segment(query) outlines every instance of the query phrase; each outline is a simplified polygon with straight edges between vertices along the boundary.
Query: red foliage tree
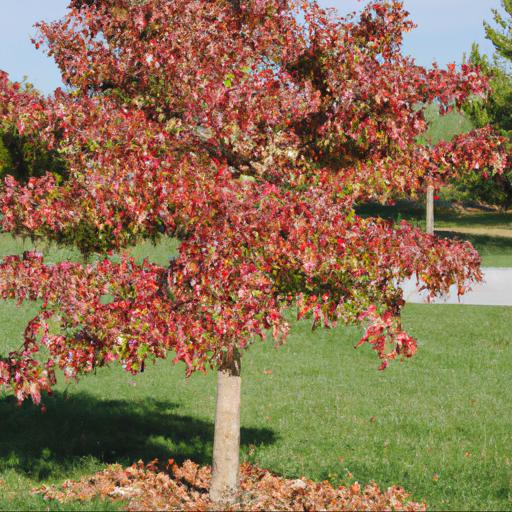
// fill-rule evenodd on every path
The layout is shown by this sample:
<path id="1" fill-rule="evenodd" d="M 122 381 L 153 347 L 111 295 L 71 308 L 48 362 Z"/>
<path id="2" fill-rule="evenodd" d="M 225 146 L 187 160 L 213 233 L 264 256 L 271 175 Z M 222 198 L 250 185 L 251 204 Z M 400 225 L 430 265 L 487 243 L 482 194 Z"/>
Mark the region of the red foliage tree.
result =
<path id="1" fill-rule="evenodd" d="M 396 192 L 415 193 L 456 173 L 488 166 L 501 173 L 505 162 L 501 140 L 485 128 L 432 148 L 416 145 L 416 139 L 427 127 L 421 105 L 437 102 L 443 111 L 460 106 L 469 95 L 485 93 L 486 83 L 475 68 L 425 69 L 401 53 L 402 34 L 413 27 L 399 2 L 374 1 L 359 16 L 340 18 L 311 1 L 277 0 L 72 0 L 64 20 L 41 24 L 37 46 L 44 44 L 57 63 L 69 88 L 47 97 L 24 91 L 0 74 L 0 120 L 16 125 L 21 135 L 41 140 L 67 162 L 65 181 L 48 174 L 22 184 L 8 177 L 0 194 L 3 231 L 75 244 L 84 252 L 106 254 L 145 239 L 172 236 L 180 239 L 179 254 L 167 267 L 105 257 L 89 264 L 66 262 L 49 265 L 37 253 L 5 258 L 0 266 L 0 288 L 3 299 L 41 300 L 41 312 L 27 325 L 22 348 L 0 360 L 0 383 L 12 387 L 18 400 L 40 401 L 42 391 L 51 391 L 57 367 L 70 378 L 117 360 L 128 372 L 140 372 L 145 361 L 175 353 L 174 362 L 183 361 L 189 373 L 211 367 L 219 370 L 212 498 L 233 500 L 238 486 L 240 352 L 269 330 L 279 343 L 289 331 L 283 311 L 296 305 L 299 317 L 312 314 L 314 325 L 364 321 L 368 328 L 360 343 L 370 343 L 385 367 L 390 359 L 413 356 L 417 344 L 400 326 L 400 311 L 404 303 L 399 283 L 415 274 L 434 297 L 456 283 L 460 294 L 480 276 L 479 257 L 470 244 L 437 239 L 405 223 L 395 226 L 378 218 L 361 218 L 354 214 L 354 204 L 369 199 L 385 200 Z M 36 356 L 42 346 L 50 353 L 46 362 Z"/>

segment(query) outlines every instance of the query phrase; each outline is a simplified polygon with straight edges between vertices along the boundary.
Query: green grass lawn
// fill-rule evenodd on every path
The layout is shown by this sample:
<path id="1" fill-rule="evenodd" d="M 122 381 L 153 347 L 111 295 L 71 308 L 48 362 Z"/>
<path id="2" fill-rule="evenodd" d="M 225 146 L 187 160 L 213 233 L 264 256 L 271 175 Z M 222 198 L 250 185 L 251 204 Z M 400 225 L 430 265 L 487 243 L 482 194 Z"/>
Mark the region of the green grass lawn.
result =
<path id="1" fill-rule="evenodd" d="M 512 509 L 512 441 L 511 422 L 512 354 L 509 327 L 511 317 L 509 308 L 414 305 L 406 307 L 404 323 L 420 341 L 420 351 L 412 361 L 394 365 L 384 372 L 376 371 L 377 361 L 369 349 L 352 350 L 359 331 L 353 327 L 311 332 L 308 322 L 296 323 L 287 345 L 275 351 L 271 343 L 257 343 L 244 360 L 242 457 L 289 477 L 305 476 L 341 483 L 347 482 L 349 471 L 358 482 L 376 481 L 383 486 L 399 483 L 435 509 Z M 0 509 L 45 508 L 49 505 L 28 491 L 42 482 L 57 482 L 93 472 L 111 462 L 130 464 L 139 459 L 192 459 L 202 464 L 211 461 L 215 384 L 213 373 L 184 379 L 183 368 L 162 361 L 135 378 L 116 367 L 101 370 L 77 383 L 61 382 L 54 396 L 46 400 L 47 414 L 27 403 L 19 409 L 9 395 L 0 400 Z M 0 308 L 1 352 L 17 346 L 24 323 L 34 311 L 7 303 Z M 152 250 L 154 258 L 164 259 L 172 248 L 172 244 Z M 110 504 L 96 502 L 75 508 L 115 508 Z M 19 244 L 5 250 L 22 250 Z M 51 252 L 55 259 L 64 255 Z"/>
<path id="2" fill-rule="evenodd" d="M 288 343 L 276 351 L 271 343 L 255 343 L 243 361 L 242 457 L 285 476 L 331 480 L 333 484 L 376 481 L 380 486 L 403 485 L 418 500 L 425 500 L 431 510 L 512 510 L 512 369 L 511 308 L 500 307 L 408 305 L 403 316 L 405 325 L 421 344 L 413 360 L 392 365 L 384 372 L 377 372 L 378 362 L 368 347 L 352 348 L 361 332 L 356 328 L 311 331 L 308 322 L 294 323 Z M 215 396 L 215 374 L 197 375 L 185 380 L 183 368 L 162 360 L 135 378 L 115 366 L 103 369 L 77 383 L 61 380 L 54 395 L 45 399 L 47 413 L 27 403 L 18 408 L 10 395 L 0 395 L 0 510 L 117 510 L 119 506 L 99 501 L 61 505 L 46 502 L 29 492 L 33 487 L 88 475 L 115 461 L 126 466 L 140 459 L 191 459 L 203 465 L 211 461 Z M 482 254 L 484 266 L 512 266 L 512 238 L 489 235 L 491 229 L 512 229 L 512 215 L 487 213 L 461 214 L 443 208 L 436 210 L 436 227 L 443 235 L 469 239 Z M 0 304 L 0 354 L 20 345 L 21 331 L 36 309 L 29 307 L 18 308 L 11 302 Z M 364 206 L 360 213 L 410 221 L 424 227 L 424 209 L 408 203 L 396 207 Z M 432 143 L 471 127 L 460 115 L 452 114 L 432 127 L 428 136 Z M 153 247 L 147 243 L 132 251 L 137 260 L 148 254 L 152 260 L 163 264 L 177 247 L 171 239 Z M 0 235 L 0 257 L 32 248 L 32 244 Z M 80 257 L 74 250 L 36 247 L 47 254 L 49 261 Z M 447 230 L 454 228 L 481 228 L 481 234 L 455 234 Z"/>
<path id="3" fill-rule="evenodd" d="M 404 322 L 422 343 L 414 360 L 392 366 L 384 373 L 376 371 L 377 363 L 370 349 L 353 350 L 357 329 L 320 330 L 312 334 L 307 323 L 296 324 L 287 345 L 276 351 L 271 344 L 257 343 L 244 360 L 242 439 L 244 458 L 284 475 L 347 482 L 349 471 L 358 482 L 376 481 L 384 487 L 397 482 L 413 492 L 416 499 L 425 499 L 432 509 L 454 510 L 469 509 L 512 510 L 511 345 L 509 333 L 510 315 L 509 309 L 462 306 L 408 306 Z M 186 381 L 182 368 L 163 361 L 135 378 L 116 367 L 103 370 L 76 383 L 60 384 L 54 397 L 46 399 L 46 415 L 28 403 L 18 409 L 10 396 L 0 401 L 0 479 L 4 481 L 0 495 L 0 509 L 46 508 L 42 499 L 30 496 L 28 490 L 42 482 L 55 482 L 88 474 L 113 461 L 128 464 L 139 459 L 190 459 L 207 464 L 211 458 L 215 391 L 214 375 L 197 375 Z M 6 334 L 21 328 L 22 316 L 9 304 L 0 311 L 2 328 Z"/>
<path id="4" fill-rule="evenodd" d="M 404 324 L 420 343 L 420 350 L 413 360 L 392 365 L 384 372 L 377 372 L 378 361 L 368 346 L 353 350 L 360 331 L 356 328 L 311 331 L 308 321 L 294 324 L 288 343 L 276 351 L 271 343 L 255 343 L 243 361 L 242 458 L 289 477 L 306 476 L 317 480 L 328 479 L 337 484 L 356 480 L 363 484 L 373 480 L 383 487 L 398 483 L 408 489 L 416 500 L 425 500 L 431 509 L 454 510 L 468 509 L 512 510 L 512 343 L 510 333 L 511 309 L 496 307 L 412 305 L 405 309 Z M 57 505 L 30 494 L 30 488 L 92 473 L 113 462 L 128 465 L 139 459 L 191 459 L 202 464 L 211 462 L 215 392 L 215 374 L 184 377 L 184 368 L 163 360 L 135 378 L 115 366 L 100 370 L 77 383 L 61 381 L 54 396 L 45 399 L 47 414 L 27 402 L 19 409 L 10 395 L 0 397 L 0 509 L 59 509 Z M 0 350 L 1 354 L 19 345 L 22 329 L 35 310 L 30 307 L 17 308 L 13 303 L 1 303 L 0 308 Z M 138 258 L 147 250 L 155 260 L 164 261 L 176 247 L 171 240 L 154 248 L 148 245 L 135 251 Z M 99 502 L 64 506 L 66 510 L 115 510 L 114 504 Z M 21 251 L 30 245 L 4 238 L 1 255 Z M 49 259 L 76 257 L 76 253 L 49 251 Z"/>
<path id="5" fill-rule="evenodd" d="M 439 115 L 439 108 L 431 104 L 426 108 L 425 117 L 430 126 L 429 130 L 419 138 L 419 142 L 432 144 L 436 144 L 441 141 L 445 140 L 449 141 L 456 135 L 471 131 L 474 127 L 471 121 L 462 113 L 455 111 L 455 110 L 443 116 Z"/>
<path id="6" fill-rule="evenodd" d="M 512 267 L 512 213 L 476 212 L 458 212 L 439 201 L 435 206 L 435 228 L 439 235 L 449 237 L 468 240 L 472 243 L 482 256 L 482 265 L 492 267 Z M 435 144 L 442 140 L 450 140 L 457 134 L 468 132 L 474 128 L 470 120 L 461 113 L 454 111 L 442 117 L 435 105 L 429 105 L 426 110 L 426 118 L 430 125 L 429 129 L 418 141 L 425 144 Z M 388 218 L 407 220 L 420 227 L 425 228 L 425 210 L 424 205 L 410 202 L 398 202 L 396 206 L 366 205 L 359 208 L 360 213 Z M 452 233 L 451 228 L 477 230 L 477 233 Z M 510 236 L 503 236 L 503 230 L 510 230 Z M 498 233 L 492 233 L 492 229 L 498 229 Z"/>
<path id="7" fill-rule="evenodd" d="M 512 212 L 502 213 L 482 211 L 467 211 L 461 212 L 449 207 L 442 202 L 436 205 L 435 212 L 435 230 L 438 235 L 458 239 L 469 240 L 479 252 L 482 258 L 482 265 L 490 267 L 512 267 Z M 358 209 L 358 213 L 364 216 L 378 216 L 398 221 L 405 220 L 423 229 L 425 228 L 425 209 L 422 204 L 406 201 L 399 201 L 395 206 L 385 206 L 377 204 L 371 204 L 361 205 Z M 472 233 L 454 233 L 450 229 L 468 230 Z M 511 236 L 502 236 L 509 231 Z"/>
<path id="8" fill-rule="evenodd" d="M 512 213 L 474 212 L 461 213 L 449 208 L 443 207 L 442 202 L 436 204 L 435 221 L 435 228 L 440 236 L 455 237 L 461 239 L 469 240 L 482 255 L 482 265 L 493 267 L 512 267 Z M 433 104 L 426 108 L 426 119 L 430 123 L 430 127 L 426 134 L 418 140 L 423 143 L 435 144 L 442 140 L 450 140 L 457 134 L 468 132 L 474 128 L 471 121 L 462 113 L 454 111 L 444 116 L 440 116 L 438 110 Z M 425 226 L 425 213 L 423 207 L 413 206 L 399 203 L 397 207 L 385 209 L 376 208 L 377 212 L 381 211 L 393 217 L 401 216 L 423 227 Z M 454 234 L 448 230 L 453 229 L 469 229 L 476 232 Z M 505 231 L 510 231 L 510 236 L 505 236 Z"/>

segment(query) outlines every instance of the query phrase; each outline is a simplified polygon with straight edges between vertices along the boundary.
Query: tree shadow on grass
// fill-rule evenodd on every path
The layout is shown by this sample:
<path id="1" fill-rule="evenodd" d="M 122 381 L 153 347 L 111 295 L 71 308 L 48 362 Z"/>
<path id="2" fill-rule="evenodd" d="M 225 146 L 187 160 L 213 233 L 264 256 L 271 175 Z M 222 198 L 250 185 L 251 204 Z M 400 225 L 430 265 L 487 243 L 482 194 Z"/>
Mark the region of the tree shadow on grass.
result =
<path id="1" fill-rule="evenodd" d="M 214 428 L 213 423 L 189 416 L 177 414 L 178 406 L 171 402 L 146 399 L 142 401 L 100 400 L 86 393 L 75 394 L 69 397 L 60 392 L 46 399 L 47 412 L 43 414 L 39 408 L 27 403 L 17 408 L 14 398 L 10 397 L 0 400 L 0 470 L 13 469 L 39 479 L 58 478 L 73 469 L 78 469 L 87 462 L 114 463 L 129 465 L 140 459 L 146 462 L 156 458 L 165 462 L 171 457 L 179 463 L 186 459 L 190 459 L 200 464 L 209 464 L 211 460 Z M 271 429 L 241 428 L 241 446 L 272 444 L 277 437 Z"/>
<path id="2" fill-rule="evenodd" d="M 448 238 L 458 240 L 466 240 L 472 243 L 472 244 L 482 255 L 487 254 L 512 254 L 512 237 L 507 237 L 493 236 L 445 231 L 442 228 L 436 231 L 436 235 L 444 238 Z"/>
<path id="3" fill-rule="evenodd" d="M 453 222 L 461 227 L 468 226 L 466 227 L 481 226 L 495 227 L 498 226 L 509 226 L 512 222 L 512 213 L 508 212 L 487 212 L 466 214 L 462 214 L 450 209 L 444 209 L 436 216 L 441 220 L 448 222 Z"/>
<path id="4" fill-rule="evenodd" d="M 356 207 L 356 213 L 363 217 L 379 217 L 396 221 L 400 219 L 409 221 L 410 222 L 418 222 L 423 220 L 425 216 L 425 208 L 422 204 L 410 201 L 398 201 L 396 205 L 383 205 L 376 203 L 367 203 L 361 204 Z"/>
<path id="5" fill-rule="evenodd" d="M 512 225 L 512 212 L 481 211 L 480 213 L 463 213 L 451 206 L 450 203 L 443 202 L 435 204 L 435 221 L 451 222 L 459 227 L 487 226 L 491 227 Z M 394 205 L 383 205 L 375 203 L 366 203 L 357 206 L 356 212 L 363 217 L 379 217 L 396 221 L 401 220 L 406 220 L 413 223 L 421 223 L 425 221 L 425 205 L 423 201 L 399 201 Z"/>

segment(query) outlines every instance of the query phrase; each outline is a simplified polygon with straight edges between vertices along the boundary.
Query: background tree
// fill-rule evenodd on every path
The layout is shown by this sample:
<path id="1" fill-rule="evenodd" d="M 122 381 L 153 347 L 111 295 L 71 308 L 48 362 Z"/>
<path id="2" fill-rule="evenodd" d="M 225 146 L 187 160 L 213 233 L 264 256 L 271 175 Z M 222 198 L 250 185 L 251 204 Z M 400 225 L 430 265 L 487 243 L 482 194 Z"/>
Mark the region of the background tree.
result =
<path id="1" fill-rule="evenodd" d="M 483 73 L 490 78 L 490 91 L 485 99 L 470 98 L 464 107 L 464 112 L 476 127 L 482 127 L 490 124 L 505 137 L 510 140 L 512 133 L 512 76 L 510 72 L 510 64 L 512 57 L 512 0 L 502 0 L 502 4 L 505 14 L 501 15 L 496 9 L 493 12 L 496 29 L 484 21 L 486 34 L 496 48 L 496 53 L 492 59 L 480 53 L 478 45 L 473 45 L 468 61 L 472 65 L 479 66 Z M 506 210 L 512 207 L 512 169 L 508 168 L 504 173 L 491 176 L 489 180 L 486 175 L 476 174 L 465 176 L 457 186 L 468 198 L 479 200 Z"/>
<path id="2" fill-rule="evenodd" d="M 497 26 L 496 29 L 484 21 L 484 25 L 487 38 L 490 39 L 499 55 L 508 61 L 512 60 L 512 25 L 511 21 L 512 13 L 512 0 L 501 0 L 502 7 L 505 12 L 505 17 L 501 15 L 497 9 L 492 10 L 494 20 Z"/>
<path id="3" fill-rule="evenodd" d="M 58 367 L 70 378 L 115 361 L 134 374 L 141 371 L 147 361 L 174 353 L 174 362 L 184 362 L 187 374 L 212 368 L 219 369 L 211 496 L 214 501 L 235 501 L 238 491 L 240 376 L 242 351 L 269 331 L 279 344 L 289 331 L 285 310 L 295 307 L 299 316 L 312 315 L 314 325 L 331 326 L 337 321 L 365 323 L 366 331 L 359 344 L 369 343 L 378 354 L 383 370 L 391 359 L 413 356 L 417 344 L 402 328 L 399 315 L 404 303 L 400 283 L 414 274 L 433 297 L 456 283 L 460 294 L 480 276 L 478 255 L 470 244 L 435 238 L 405 223 L 396 226 L 379 218 L 361 218 L 354 213 L 354 204 L 370 199 L 385 200 L 396 192 L 423 193 L 427 182 L 441 183 L 457 172 L 470 172 L 480 165 L 501 172 L 506 162 L 501 150 L 502 140 L 486 128 L 428 147 L 416 144 L 417 138 L 427 127 L 421 106 L 436 101 L 442 111 L 462 104 L 468 96 L 485 92 L 486 82 L 473 67 L 426 70 L 401 54 L 402 34 L 413 27 L 399 2 L 373 1 L 359 17 L 339 18 L 312 2 L 197 0 L 72 0 L 65 19 L 40 26 L 41 40 L 60 68 L 70 92 L 57 91 L 49 98 L 21 89 L 0 74 L 0 116 L 5 123 L 16 123 L 20 136 L 41 141 L 66 162 L 67 178 L 59 182 L 51 172 L 22 184 L 9 175 L 0 194 L 3 230 L 77 245 L 84 253 L 99 253 L 89 264 L 66 262 L 50 265 L 35 253 L 5 258 L 0 267 L 0 290 L 4 299 L 40 300 L 41 312 L 27 325 L 22 348 L 0 360 L 0 382 L 11 387 L 20 402 L 30 396 L 37 404 L 54 383 Z M 179 238 L 179 254 L 167 267 L 107 257 L 110 252 L 162 235 Z"/>
<path id="4" fill-rule="evenodd" d="M 12 169 L 13 165 L 10 153 L 8 149 L 0 137 L 0 171 L 3 175 L 10 169 Z"/>
<path id="5" fill-rule="evenodd" d="M 3 177 L 8 174 L 17 178 L 18 180 L 26 182 L 31 177 L 39 177 L 48 172 L 52 172 L 57 176 L 63 177 L 66 174 L 64 161 L 54 152 L 47 149 L 45 145 L 35 139 L 26 139 L 19 134 L 15 128 L 11 127 L 0 133 L 0 175 Z"/>
<path id="6" fill-rule="evenodd" d="M 0 176 L 4 177 L 9 174 L 15 177 L 19 180 L 25 182 L 31 177 L 39 177 L 48 172 L 54 173 L 56 177 L 64 177 L 66 173 L 64 160 L 60 158 L 56 151 L 48 149 L 45 143 L 34 137 L 27 138 L 21 135 L 18 129 L 17 123 L 12 120 L 0 124 Z M 36 92 L 34 88 L 30 83 L 25 82 L 21 84 L 15 86 L 24 89 L 28 94 Z"/>

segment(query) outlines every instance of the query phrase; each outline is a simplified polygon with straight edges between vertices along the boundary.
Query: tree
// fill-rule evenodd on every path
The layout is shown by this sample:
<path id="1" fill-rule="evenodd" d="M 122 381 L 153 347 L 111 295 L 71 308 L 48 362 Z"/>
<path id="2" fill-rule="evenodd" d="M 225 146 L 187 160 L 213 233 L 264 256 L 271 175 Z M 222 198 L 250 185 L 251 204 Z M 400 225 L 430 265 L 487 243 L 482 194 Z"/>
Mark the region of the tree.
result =
<path id="1" fill-rule="evenodd" d="M 47 172 L 52 172 L 58 177 L 64 177 L 66 174 L 65 164 L 62 158 L 60 158 L 56 151 L 49 150 L 43 142 L 34 137 L 27 138 L 20 135 L 16 123 L 5 120 L 0 125 L 0 176 L 3 177 L 8 174 L 12 175 L 21 181 L 26 182 L 30 177 L 37 176 L 42 176 Z M 24 82 L 23 84 L 17 84 L 16 87 L 23 88 L 27 93 L 36 92 L 31 83 Z"/>
<path id="2" fill-rule="evenodd" d="M 413 356 L 417 343 L 401 328 L 400 311 L 404 303 L 399 283 L 415 273 L 434 297 L 456 283 L 460 294 L 480 276 L 479 257 L 470 244 L 435 238 L 405 223 L 396 226 L 377 218 L 364 219 L 354 214 L 354 203 L 369 199 L 385 200 L 397 191 L 424 192 L 426 181 L 441 182 L 456 172 L 472 172 L 477 164 L 503 169 L 502 140 L 486 128 L 428 148 L 415 142 L 427 126 L 421 106 L 437 101 L 442 110 L 461 105 L 468 95 L 484 93 L 487 82 L 471 67 L 426 70 L 401 54 L 402 33 L 413 28 L 399 2 L 372 2 L 359 17 L 339 18 L 312 2 L 261 0 L 233 2 L 226 0 L 73 0 L 64 20 L 39 25 L 41 37 L 37 39 L 55 59 L 70 90 L 45 97 L 19 89 L 2 74 L 0 82 L 0 114 L 6 122 L 15 122 L 22 137 L 36 137 L 65 160 L 68 177 L 60 183 L 51 173 L 20 183 L 8 175 L 0 196 L 3 230 L 77 245 L 84 253 L 100 253 L 91 263 L 45 264 L 38 253 L 5 258 L 0 266 L 0 290 L 4 299 L 41 300 L 41 312 L 26 326 L 23 347 L 0 360 L 0 383 L 11 386 L 19 402 L 30 396 L 37 404 L 54 383 L 58 367 L 70 378 L 117 360 L 129 372 L 140 373 L 147 361 L 174 353 L 174 362 L 184 362 L 187 374 L 213 367 L 219 374 L 211 496 L 214 501 L 235 501 L 238 491 L 240 371 L 243 351 L 269 331 L 278 344 L 284 341 L 289 328 L 284 311 L 296 306 L 299 318 L 310 315 L 314 325 L 331 326 L 337 321 L 366 323 L 366 331 L 359 344 L 369 343 L 380 358 L 383 370 L 391 359 Z M 180 239 L 179 256 L 166 267 L 109 258 L 109 252 L 164 235 Z M 45 362 L 37 355 L 43 346 L 49 354 Z"/>
<path id="3" fill-rule="evenodd" d="M 498 54 L 506 60 L 512 60 L 512 27 L 511 20 L 503 17 L 497 9 L 492 9 L 494 21 L 498 26 L 496 29 L 486 22 L 484 24 L 487 38 L 493 43 Z M 501 4 L 508 18 L 512 16 L 512 0 L 501 0 Z"/>
<path id="4" fill-rule="evenodd" d="M 477 44 L 473 45 L 468 61 L 471 65 L 478 66 L 489 79 L 490 83 L 490 91 L 486 98 L 469 98 L 464 107 L 464 111 L 476 127 L 482 127 L 490 124 L 502 135 L 510 140 L 512 133 L 512 77 L 510 73 L 510 61 L 512 57 L 512 35 L 510 31 L 512 11 L 512 2 L 508 0 L 502 0 L 502 4 L 507 20 L 497 10 L 493 10 L 494 19 L 498 28 L 494 28 L 489 24 L 484 22 L 487 38 L 491 40 L 496 50 L 495 56 L 491 59 L 481 54 Z M 506 210 L 512 207 L 512 168 L 507 168 L 504 172 L 489 177 L 484 174 L 476 174 L 465 176 L 457 187 L 470 196 Z"/>
<path id="5" fill-rule="evenodd" d="M 0 172 L 4 173 L 6 170 L 11 169 L 13 165 L 11 156 L 9 151 L 1 139 L 0 140 Z"/>

